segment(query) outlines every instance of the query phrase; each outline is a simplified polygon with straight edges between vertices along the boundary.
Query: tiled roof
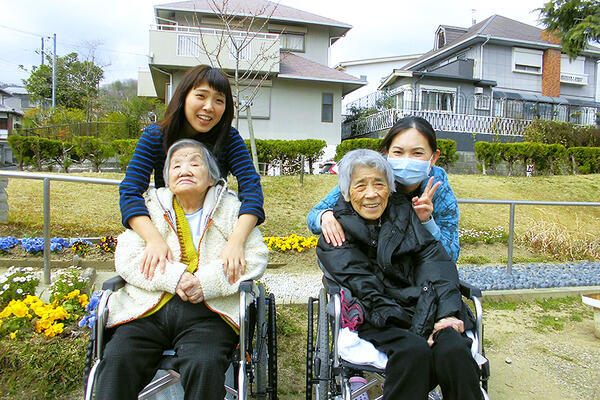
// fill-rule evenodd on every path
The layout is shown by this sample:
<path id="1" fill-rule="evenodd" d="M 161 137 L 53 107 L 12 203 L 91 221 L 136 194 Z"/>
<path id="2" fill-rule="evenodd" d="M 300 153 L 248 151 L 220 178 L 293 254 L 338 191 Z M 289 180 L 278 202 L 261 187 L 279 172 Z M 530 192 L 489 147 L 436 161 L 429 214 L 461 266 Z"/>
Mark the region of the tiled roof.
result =
<path id="1" fill-rule="evenodd" d="M 315 80 L 337 81 L 341 82 L 361 84 L 366 84 L 367 82 L 356 77 L 326 66 L 289 52 L 281 52 L 281 57 L 279 77 L 292 77 L 311 78 Z"/>
<path id="2" fill-rule="evenodd" d="M 543 45 L 551 45 L 552 43 L 542 38 L 542 29 L 505 17 L 498 15 L 494 15 L 467 29 L 464 34 L 457 37 L 450 43 L 440 49 L 427 52 L 421 57 L 406 65 L 404 68 L 408 69 L 435 55 L 445 52 L 451 45 L 469 40 L 478 36 L 488 36 L 501 39 L 523 41 L 535 43 Z M 588 46 L 588 50 L 600 51 L 600 48 Z"/>
<path id="3" fill-rule="evenodd" d="M 2 90 L 14 95 L 27 95 L 28 93 L 25 87 L 19 86 L 9 85 L 11 86 L 6 86 L 2 87 Z"/>
<path id="4" fill-rule="evenodd" d="M 23 112 L 19 110 L 14 109 L 11 107 L 5 106 L 7 105 L 0 104 L 0 112 L 4 112 L 16 114 L 23 115 Z"/>
<path id="5" fill-rule="evenodd" d="M 330 82 L 342 84 L 342 95 L 346 95 L 356 89 L 367 84 L 367 82 L 356 77 L 326 66 L 289 52 L 281 52 L 279 78 L 288 79 L 293 79 Z"/>
<path id="6" fill-rule="evenodd" d="M 303 22 L 317 24 L 321 25 L 336 26 L 350 29 L 352 26 L 346 23 L 338 21 L 315 14 L 274 2 L 266 0 L 230 0 L 227 2 L 229 11 L 233 11 L 233 13 L 246 14 L 250 11 L 265 10 L 265 14 L 270 14 L 274 7 L 274 13 L 269 17 L 273 20 L 279 20 Z M 162 9 L 174 9 L 213 12 L 211 6 L 212 2 L 209 0 L 194 0 L 190 1 L 185 1 L 156 5 L 155 8 Z"/>

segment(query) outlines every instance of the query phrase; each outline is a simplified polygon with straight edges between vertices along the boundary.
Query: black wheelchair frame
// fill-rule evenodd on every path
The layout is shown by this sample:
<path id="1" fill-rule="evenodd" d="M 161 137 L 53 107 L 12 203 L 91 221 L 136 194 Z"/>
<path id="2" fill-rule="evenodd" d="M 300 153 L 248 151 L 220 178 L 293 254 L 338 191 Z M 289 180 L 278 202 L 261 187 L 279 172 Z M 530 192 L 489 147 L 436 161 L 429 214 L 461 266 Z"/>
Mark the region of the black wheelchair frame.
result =
<path id="1" fill-rule="evenodd" d="M 306 365 L 306 400 L 313 400 L 313 388 L 316 400 L 340 398 L 344 400 L 351 400 L 364 393 L 385 379 L 385 371 L 371 366 L 359 365 L 350 363 L 341 358 L 338 353 L 338 336 L 341 326 L 341 308 L 340 287 L 331 280 L 323 277 L 324 285 L 317 298 L 310 297 L 308 301 L 308 319 Z M 479 299 L 482 295 L 480 289 L 461 282 L 460 289 L 462 295 L 473 302 L 476 324 L 473 344 L 478 354 L 485 358 L 485 352 L 483 344 L 483 325 L 482 321 L 483 309 Z M 349 378 L 356 371 L 368 372 L 376 377 L 363 386 L 352 393 Z M 480 366 L 480 383 L 483 398 L 488 400 L 488 381 L 490 374 L 489 361 Z M 438 390 L 430 394 L 429 399 L 441 399 L 441 394 Z M 316 328 L 314 314 L 315 302 L 318 306 L 317 311 Z"/>
<path id="2" fill-rule="evenodd" d="M 273 294 L 266 296 L 263 284 L 252 281 L 243 281 L 239 285 L 240 307 L 240 327 L 238 348 L 233 352 L 230 369 L 233 368 L 233 377 L 225 382 L 226 399 L 241 400 L 252 398 L 259 400 L 277 400 L 277 351 L 275 299 Z M 90 400 L 94 398 L 97 368 L 103 356 L 104 345 L 110 338 L 110 330 L 105 329 L 108 313 L 107 303 L 110 294 L 124 286 L 125 282 L 119 275 L 104 282 L 102 295 L 96 311 L 96 323 L 89 338 L 84 376 L 85 400 Z M 146 399 L 179 382 L 180 376 L 171 363 L 175 353 L 172 349 L 164 352 L 158 371 L 163 370 L 162 376 L 156 377 L 139 394 L 138 399 Z"/>

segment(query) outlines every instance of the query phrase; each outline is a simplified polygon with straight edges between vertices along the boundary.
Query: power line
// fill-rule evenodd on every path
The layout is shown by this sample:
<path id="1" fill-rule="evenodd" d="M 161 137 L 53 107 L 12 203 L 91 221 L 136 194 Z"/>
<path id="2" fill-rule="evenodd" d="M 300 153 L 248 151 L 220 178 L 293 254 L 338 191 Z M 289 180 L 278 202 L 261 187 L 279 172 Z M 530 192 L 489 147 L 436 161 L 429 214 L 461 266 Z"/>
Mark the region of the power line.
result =
<path id="1" fill-rule="evenodd" d="M 0 28 L 4 28 L 10 30 L 24 34 L 33 36 L 38 37 L 43 37 L 48 36 L 43 34 L 30 32 L 15 28 L 0 24 Z"/>
<path id="2" fill-rule="evenodd" d="M 31 32 L 0 24 L 0 28 L 3 28 L 31 36 L 38 37 L 51 38 L 51 36 L 44 34 Z M 140 56 L 147 56 L 147 54 L 143 54 L 134 52 L 120 50 L 108 48 L 99 45 L 96 49 L 100 51 L 110 52 L 122 54 L 126 54 Z M 57 40 L 57 44 L 58 43 L 80 49 L 88 49 L 89 47 L 84 45 L 71 42 L 63 40 Z"/>

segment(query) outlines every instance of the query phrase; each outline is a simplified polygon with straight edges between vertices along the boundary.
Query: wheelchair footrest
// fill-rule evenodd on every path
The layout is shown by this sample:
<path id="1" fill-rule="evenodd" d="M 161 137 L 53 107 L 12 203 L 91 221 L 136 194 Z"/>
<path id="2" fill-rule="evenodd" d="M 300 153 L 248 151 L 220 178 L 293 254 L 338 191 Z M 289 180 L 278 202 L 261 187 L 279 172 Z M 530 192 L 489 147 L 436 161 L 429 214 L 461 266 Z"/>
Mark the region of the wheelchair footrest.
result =
<path id="1" fill-rule="evenodd" d="M 180 380 L 180 374 L 172 370 L 167 370 L 165 375 L 153 381 L 145 387 L 143 391 L 139 394 L 138 399 L 143 399 L 157 393 L 167 387 L 172 385 L 176 383 Z"/>

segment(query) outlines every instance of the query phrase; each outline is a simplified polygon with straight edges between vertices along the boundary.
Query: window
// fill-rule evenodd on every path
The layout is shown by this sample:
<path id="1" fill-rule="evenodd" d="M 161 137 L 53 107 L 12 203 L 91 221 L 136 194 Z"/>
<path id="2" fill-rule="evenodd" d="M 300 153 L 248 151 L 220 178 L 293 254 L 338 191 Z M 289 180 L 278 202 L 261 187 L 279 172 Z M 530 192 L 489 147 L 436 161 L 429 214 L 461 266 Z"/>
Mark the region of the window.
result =
<path id="1" fill-rule="evenodd" d="M 360 79 L 366 81 L 367 81 L 367 75 L 360 75 Z"/>
<path id="2" fill-rule="evenodd" d="M 475 94 L 474 97 L 475 101 L 474 108 L 480 110 L 489 110 L 490 108 L 490 98 L 488 95 L 480 94 Z"/>
<path id="3" fill-rule="evenodd" d="M 280 35 L 281 45 L 281 49 L 300 52 L 304 52 L 304 35 L 302 34 L 283 33 Z"/>
<path id="4" fill-rule="evenodd" d="M 322 122 L 333 122 L 333 94 L 331 93 L 323 93 L 322 96 Z"/>
<path id="5" fill-rule="evenodd" d="M 513 50 L 513 72 L 525 73 L 534 74 L 542 74 L 542 67 L 543 53 L 541 50 L 537 50 L 521 48 L 516 48 L 516 46 Z"/>
<path id="6" fill-rule="evenodd" d="M 572 60 L 571 60 L 569 56 L 563 54 L 561 57 L 560 82 L 565 83 L 579 85 L 587 85 L 588 81 L 588 77 L 585 73 L 585 57 L 578 57 Z"/>
<path id="7" fill-rule="evenodd" d="M 421 110 L 444 111 L 454 111 L 455 97 L 455 93 L 447 91 L 441 91 L 433 89 L 427 89 L 421 91 Z"/>
<path id="8" fill-rule="evenodd" d="M 438 32 L 437 43 L 437 47 L 438 49 L 443 47 L 445 44 L 445 34 L 443 30 L 441 30 Z"/>
<path id="9" fill-rule="evenodd" d="M 0 129 L 5 130 L 9 129 L 8 128 L 8 119 L 6 118 L 0 118 Z"/>

